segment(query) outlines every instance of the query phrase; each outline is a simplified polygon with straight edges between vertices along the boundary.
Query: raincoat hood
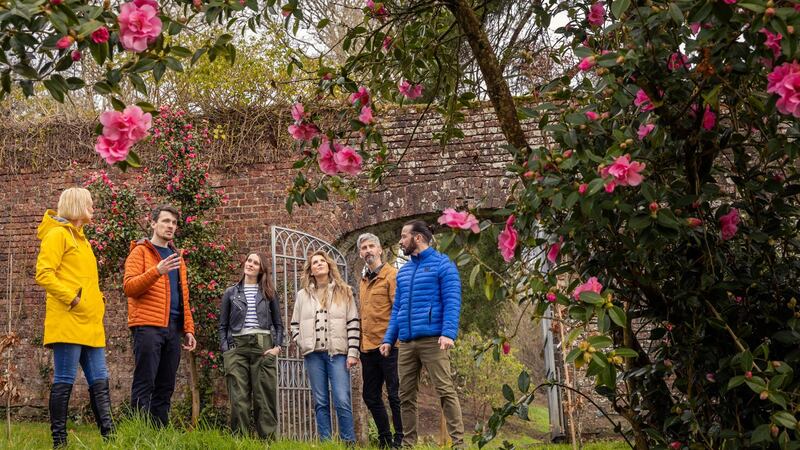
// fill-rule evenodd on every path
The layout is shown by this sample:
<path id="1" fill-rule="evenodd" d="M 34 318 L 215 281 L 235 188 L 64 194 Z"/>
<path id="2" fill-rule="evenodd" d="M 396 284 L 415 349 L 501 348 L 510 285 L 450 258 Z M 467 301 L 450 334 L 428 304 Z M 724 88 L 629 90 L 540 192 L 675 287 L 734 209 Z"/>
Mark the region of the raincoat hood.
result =
<path id="1" fill-rule="evenodd" d="M 37 238 L 42 241 L 49 231 L 55 228 L 63 227 L 71 231 L 74 237 L 82 239 L 86 239 L 83 231 L 83 227 L 77 228 L 68 220 L 58 216 L 56 210 L 48 209 L 45 213 L 37 229 Z"/>

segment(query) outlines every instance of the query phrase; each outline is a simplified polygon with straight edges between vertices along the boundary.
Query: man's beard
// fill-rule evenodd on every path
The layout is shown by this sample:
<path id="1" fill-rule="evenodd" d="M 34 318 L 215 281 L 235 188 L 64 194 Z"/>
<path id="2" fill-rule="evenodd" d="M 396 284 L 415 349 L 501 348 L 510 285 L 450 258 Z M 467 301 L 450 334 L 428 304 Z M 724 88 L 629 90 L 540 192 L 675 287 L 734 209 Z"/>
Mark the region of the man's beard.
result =
<path id="1" fill-rule="evenodd" d="M 364 257 L 364 260 L 367 265 L 372 265 L 375 259 L 375 255 L 368 255 Z"/>
<path id="2" fill-rule="evenodd" d="M 412 240 L 408 246 L 402 248 L 403 252 L 405 256 L 411 256 L 413 253 L 417 248 L 417 246 L 416 241 Z"/>

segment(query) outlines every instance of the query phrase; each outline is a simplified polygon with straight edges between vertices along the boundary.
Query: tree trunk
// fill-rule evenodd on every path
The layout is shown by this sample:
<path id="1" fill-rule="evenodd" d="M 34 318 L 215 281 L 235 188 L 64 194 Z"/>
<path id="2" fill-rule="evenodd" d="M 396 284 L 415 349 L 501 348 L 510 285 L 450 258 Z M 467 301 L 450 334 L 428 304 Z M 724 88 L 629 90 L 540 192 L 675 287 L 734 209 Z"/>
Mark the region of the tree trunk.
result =
<path id="1" fill-rule="evenodd" d="M 492 48 L 485 31 L 482 27 L 472 6 L 465 0 L 449 0 L 444 2 L 445 6 L 450 10 L 469 44 L 483 76 L 486 84 L 488 95 L 498 118 L 502 132 L 509 143 L 521 151 L 520 156 L 525 154 L 528 146 L 527 141 L 517 114 L 516 107 L 496 54 Z"/>

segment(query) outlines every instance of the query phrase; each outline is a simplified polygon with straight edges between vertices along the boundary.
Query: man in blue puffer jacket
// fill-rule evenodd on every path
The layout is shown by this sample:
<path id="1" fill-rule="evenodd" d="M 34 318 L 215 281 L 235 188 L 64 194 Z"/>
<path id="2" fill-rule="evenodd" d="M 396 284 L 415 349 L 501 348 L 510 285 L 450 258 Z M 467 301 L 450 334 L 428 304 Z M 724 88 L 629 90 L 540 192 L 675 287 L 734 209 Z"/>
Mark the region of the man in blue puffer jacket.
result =
<path id="1" fill-rule="evenodd" d="M 419 377 L 422 367 L 426 367 L 441 402 L 448 432 L 454 448 L 464 448 L 463 436 L 464 430 L 460 404 L 450 370 L 449 349 L 453 347 L 458 332 L 461 304 L 461 281 L 455 264 L 447 257 L 429 246 L 432 238 L 432 233 L 425 222 L 416 220 L 406 223 L 401 231 L 400 245 L 405 255 L 410 255 L 410 260 L 398 271 L 395 299 L 389 324 L 380 349 L 384 356 L 388 355 L 395 341 L 399 339 L 398 369 L 400 386 L 399 393 L 402 419 L 405 435 L 403 441 L 403 447 L 416 445 L 417 437 L 417 397 Z"/>

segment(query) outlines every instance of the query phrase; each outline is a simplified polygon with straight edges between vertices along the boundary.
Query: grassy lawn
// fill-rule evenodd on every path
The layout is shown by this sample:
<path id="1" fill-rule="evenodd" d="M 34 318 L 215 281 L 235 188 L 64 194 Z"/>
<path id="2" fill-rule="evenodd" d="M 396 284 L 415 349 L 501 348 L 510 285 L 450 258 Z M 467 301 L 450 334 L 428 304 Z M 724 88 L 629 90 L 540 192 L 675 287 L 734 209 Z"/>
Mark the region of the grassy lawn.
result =
<path id="1" fill-rule="evenodd" d="M 156 431 L 140 422 L 132 421 L 124 421 L 119 424 L 116 438 L 108 444 L 103 443 L 96 428 L 89 425 L 69 425 L 69 449 L 163 449 L 167 450 L 190 449 L 203 450 L 232 449 L 257 449 L 262 450 L 266 447 L 263 442 L 250 439 L 238 439 L 221 430 L 209 429 L 201 429 L 189 432 L 172 429 L 168 429 Z M 0 448 L 19 450 L 48 449 L 52 447 L 48 423 L 13 423 L 10 443 L 7 439 L 4 424 L 0 440 Z M 568 445 L 559 445 L 545 444 L 523 437 L 512 437 L 502 435 L 490 444 L 488 448 L 497 448 L 505 440 L 515 443 L 518 448 L 533 448 L 545 450 L 565 450 L 573 448 Z M 323 443 L 288 441 L 278 441 L 270 445 L 269 449 L 284 450 L 301 450 L 306 449 L 329 450 L 344 450 L 345 446 L 335 443 Z M 621 450 L 627 448 L 622 442 L 599 442 L 584 445 L 583 448 L 589 450 Z M 434 449 L 438 447 L 420 445 L 415 448 L 421 450 Z"/>

